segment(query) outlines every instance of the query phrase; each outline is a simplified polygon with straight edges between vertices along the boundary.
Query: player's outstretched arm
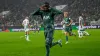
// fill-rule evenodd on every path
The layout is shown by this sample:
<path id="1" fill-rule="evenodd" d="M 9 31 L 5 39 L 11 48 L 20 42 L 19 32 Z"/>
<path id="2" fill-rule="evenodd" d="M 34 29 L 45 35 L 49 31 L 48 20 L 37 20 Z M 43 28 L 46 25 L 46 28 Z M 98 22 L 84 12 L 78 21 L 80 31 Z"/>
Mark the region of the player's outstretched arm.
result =
<path id="1" fill-rule="evenodd" d="M 70 25 L 74 22 L 73 21 L 71 18 L 70 21 L 69 25 Z"/>
<path id="2" fill-rule="evenodd" d="M 54 8 L 51 8 L 54 12 L 55 15 L 63 14 L 63 12 Z"/>
<path id="3" fill-rule="evenodd" d="M 39 8 L 30 14 L 32 15 L 30 16 L 39 15 L 40 15 L 40 8 Z"/>
<path id="4" fill-rule="evenodd" d="M 41 15 L 40 9 L 41 10 L 39 7 L 38 9 L 31 13 L 29 17 L 30 18 L 34 18 L 35 15 Z"/>

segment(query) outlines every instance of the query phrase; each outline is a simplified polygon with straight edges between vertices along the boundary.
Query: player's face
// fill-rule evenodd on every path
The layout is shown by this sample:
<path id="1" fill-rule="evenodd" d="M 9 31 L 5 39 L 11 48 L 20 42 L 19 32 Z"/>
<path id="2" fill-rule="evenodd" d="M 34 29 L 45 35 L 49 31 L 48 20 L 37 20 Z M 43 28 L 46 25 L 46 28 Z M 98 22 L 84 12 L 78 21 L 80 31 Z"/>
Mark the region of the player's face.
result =
<path id="1" fill-rule="evenodd" d="M 68 17 L 68 12 L 64 12 L 64 17 Z"/>
<path id="2" fill-rule="evenodd" d="M 44 11 L 48 10 L 47 7 L 44 7 Z"/>
<path id="3" fill-rule="evenodd" d="M 44 11 L 50 10 L 49 9 L 49 5 L 43 5 L 43 7 Z"/>
<path id="4" fill-rule="evenodd" d="M 44 6 L 44 11 L 47 11 L 48 9 L 49 8 Z"/>

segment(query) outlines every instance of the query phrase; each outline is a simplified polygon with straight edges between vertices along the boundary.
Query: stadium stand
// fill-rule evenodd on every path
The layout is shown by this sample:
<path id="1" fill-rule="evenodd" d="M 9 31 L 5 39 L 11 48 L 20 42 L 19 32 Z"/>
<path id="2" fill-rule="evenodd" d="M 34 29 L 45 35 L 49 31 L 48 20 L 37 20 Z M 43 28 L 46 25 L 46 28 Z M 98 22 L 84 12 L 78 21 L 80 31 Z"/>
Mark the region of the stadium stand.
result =
<path id="1" fill-rule="evenodd" d="M 63 1 L 57 0 L 0 0 L 0 13 L 3 11 L 10 11 L 11 13 L 10 15 L 6 17 L 3 15 L 4 16 L 0 15 L 0 26 L 2 26 L 4 24 L 8 26 L 16 26 L 21 25 L 22 20 L 26 17 L 24 16 L 29 16 L 31 12 L 32 12 L 41 5 L 44 1 L 48 1 L 52 7 L 54 7 L 60 5 L 67 5 L 67 7 L 63 8 L 62 12 L 63 11 L 68 11 L 70 12 L 70 16 L 73 20 L 74 22 L 78 22 L 78 20 L 77 20 L 79 15 L 77 15 L 81 12 L 84 13 L 87 19 L 88 23 L 92 22 L 95 18 L 95 22 L 96 20 L 98 25 L 99 24 L 100 25 L 100 0 L 61 0 Z M 61 22 L 63 17 L 61 14 L 60 16 L 56 17 L 55 22 L 56 24 Z M 33 21 L 35 20 L 31 19 L 29 19 Z M 98 19 L 99 21 L 97 21 Z M 39 22 L 41 22 L 40 20 Z"/>

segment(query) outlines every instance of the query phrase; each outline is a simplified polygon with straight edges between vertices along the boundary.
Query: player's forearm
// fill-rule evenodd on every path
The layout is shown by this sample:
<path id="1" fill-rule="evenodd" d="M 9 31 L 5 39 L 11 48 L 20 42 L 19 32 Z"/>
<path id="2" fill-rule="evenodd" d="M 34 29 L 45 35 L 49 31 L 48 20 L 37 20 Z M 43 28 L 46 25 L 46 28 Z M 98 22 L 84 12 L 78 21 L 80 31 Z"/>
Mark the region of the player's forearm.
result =
<path id="1" fill-rule="evenodd" d="M 35 15 L 40 15 L 40 11 L 39 13 L 40 9 L 38 8 L 37 10 L 31 13 L 29 17 L 32 18 L 34 18 Z"/>
<path id="2" fill-rule="evenodd" d="M 37 10 L 32 13 L 31 12 L 31 16 L 37 15 L 41 14 L 39 13 L 40 9 L 38 8 Z"/>
<path id="3" fill-rule="evenodd" d="M 69 24 L 70 25 L 71 25 L 73 21 L 71 20 Z"/>
<path id="4" fill-rule="evenodd" d="M 63 12 L 61 11 L 57 11 L 57 14 L 63 14 Z"/>
<path id="5" fill-rule="evenodd" d="M 59 10 L 53 8 L 53 9 L 55 12 L 55 14 L 63 14 L 63 12 Z"/>

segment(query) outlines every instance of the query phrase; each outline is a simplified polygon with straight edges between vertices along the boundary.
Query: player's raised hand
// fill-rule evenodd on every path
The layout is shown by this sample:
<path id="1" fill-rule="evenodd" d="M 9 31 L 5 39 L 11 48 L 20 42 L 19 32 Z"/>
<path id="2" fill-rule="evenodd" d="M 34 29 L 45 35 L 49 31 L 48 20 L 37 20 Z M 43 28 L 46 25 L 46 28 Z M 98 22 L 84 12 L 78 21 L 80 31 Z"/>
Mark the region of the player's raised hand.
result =
<path id="1" fill-rule="evenodd" d="M 44 6 L 42 6 L 44 5 L 40 6 L 40 10 L 44 10 Z"/>

